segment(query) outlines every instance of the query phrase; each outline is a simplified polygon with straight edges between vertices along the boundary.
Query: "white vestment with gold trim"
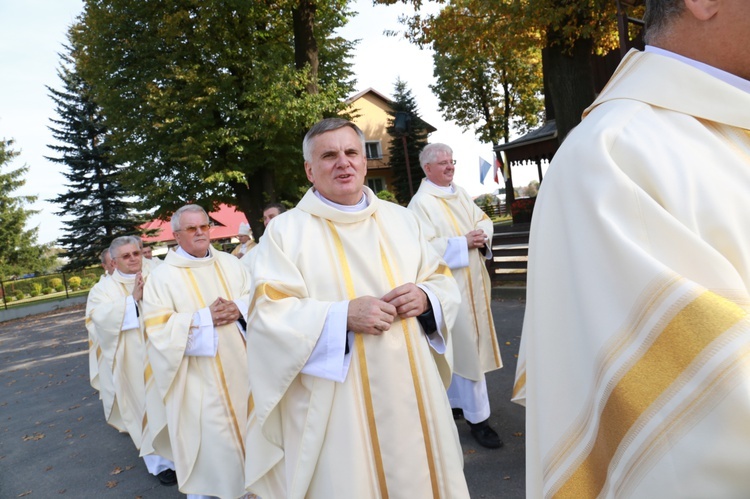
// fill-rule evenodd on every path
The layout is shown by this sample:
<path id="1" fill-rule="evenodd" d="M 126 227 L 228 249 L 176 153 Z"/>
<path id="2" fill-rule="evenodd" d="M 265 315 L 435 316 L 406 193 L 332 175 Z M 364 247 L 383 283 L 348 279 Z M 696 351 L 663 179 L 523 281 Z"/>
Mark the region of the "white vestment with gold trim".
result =
<path id="1" fill-rule="evenodd" d="M 468 250 L 468 265 L 457 268 L 448 263 L 461 291 L 462 301 L 455 325 L 451 330 L 453 349 L 453 373 L 474 381 L 482 380 L 484 373 L 503 367 L 491 310 L 491 284 L 484 257 L 478 250 Z M 492 221 L 474 202 L 463 188 L 453 185 L 455 192 L 449 193 L 441 189 L 424 179 L 408 207 L 414 211 L 422 224 L 428 240 L 441 256 L 445 255 L 450 238 L 462 237 L 470 231 L 481 229 L 488 237 L 488 241 L 492 242 L 493 230 Z"/>
<path id="2" fill-rule="evenodd" d="M 99 391 L 101 387 L 100 385 L 98 367 L 99 358 L 101 355 L 101 350 L 95 334 L 95 329 L 92 324 L 88 310 L 85 317 L 85 324 L 88 335 L 88 349 L 90 384 L 95 390 Z M 100 280 L 93 286 L 95 287 L 110 276 L 106 271 L 100 276 Z M 101 394 L 99 394 L 99 398 L 101 399 Z M 92 295 L 90 291 L 89 296 Z"/>
<path id="3" fill-rule="evenodd" d="M 423 237 L 415 215 L 397 205 L 379 200 L 365 187 L 370 205 L 360 212 L 343 212 L 320 201 L 311 188 L 297 207 L 271 223 L 255 251 L 253 278 L 256 288 L 249 324 L 248 365 L 254 405 L 248 420 L 247 489 L 265 498 L 292 498 L 469 497 L 462 469 L 462 452 L 444 389 L 451 377 L 449 327 L 442 330 L 448 349 L 445 356 L 434 354 L 416 318 L 398 320 L 381 336 L 354 333 L 350 366 L 342 383 L 301 373 L 320 336 L 332 304 L 366 295 L 381 297 L 395 287 L 409 282 L 424 286 L 439 299 L 445 324 L 453 325 L 460 296 L 450 272 Z"/>
<path id="4" fill-rule="evenodd" d="M 146 330 L 149 340 L 148 353 L 156 383 L 165 402 L 169 429 L 180 492 L 188 494 L 211 495 L 226 499 L 234 499 L 244 494 L 244 433 L 246 421 L 248 392 L 245 341 L 236 323 L 217 327 L 218 351 L 214 357 L 184 355 L 190 339 L 190 328 L 194 313 L 210 305 L 219 297 L 247 302 L 250 285 L 249 277 L 237 258 L 225 253 L 211 250 L 209 258 L 190 260 L 170 250 L 162 264 L 154 269 L 144 289 L 144 310 Z"/>
<path id="5" fill-rule="evenodd" d="M 557 153 L 544 180 L 533 216 L 530 244 L 527 306 L 513 399 L 527 406 L 527 497 L 750 498 L 750 323 L 747 318 L 750 302 L 750 95 L 689 65 L 661 55 L 632 51 Z"/>
<path id="6" fill-rule="evenodd" d="M 141 456 L 155 454 L 171 460 L 171 447 L 166 427 L 166 416 L 164 406 L 151 376 L 151 367 L 147 359 L 142 315 L 138 314 L 139 327 L 124 330 L 123 325 L 128 312 L 127 307 L 132 307 L 134 302 L 130 298 L 135 282 L 135 276 L 124 275 L 116 271 L 110 277 L 99 282 L 89 293 L 87 305 L 87 316 L 96 335 L 101 353 L 99 371 L 107 373 L 103 376 L 105 388 L 100 392 L 108 421 L 113 419 L 123 426 L 120 430 L 128 432 Z M 142 275 L 148 281 L 149 267 L 144 266 Z"/>

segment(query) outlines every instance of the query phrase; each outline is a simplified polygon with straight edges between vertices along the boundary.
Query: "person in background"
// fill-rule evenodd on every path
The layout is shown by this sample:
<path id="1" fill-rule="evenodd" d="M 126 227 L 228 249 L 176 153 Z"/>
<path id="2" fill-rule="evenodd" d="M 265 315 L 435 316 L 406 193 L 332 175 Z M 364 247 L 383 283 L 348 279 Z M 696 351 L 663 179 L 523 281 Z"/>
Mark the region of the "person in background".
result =
<path id="1" fill-rule="evenodd" d="M 248 406 L 248 380 L 245 349 L 247 312 L 249 304 L 250 278 L 237 258 L 211 247 L 209 217 L 199 205 L 186 205 L 175 211 L 170 223 L 179 247 L 168 253 L 163 263 L 154 269 L 144 288 L 143 308 L 148 339 L 148 354 L 156 384 L 165 403 L 169 430 L 180 491 L 192 498 L 208 496 L 231 499 L 244 495 L 244 436 Z"/>
<path id="2" fill-rule="evenodd" d="M 86 321 L 90 334 L 98 339 L 98 369 L 101 381 L 100 394 L 107 422 L 122 432 L 127 432 L 143 458 L 150 473 L 156 476 L 163 485 L 173 485 L 177 483 L 163 405 L 158 397 L 147 416 L 146 389 L 156 390 L 154 384 L 144 379 L 144 372 L 150 371 L 146 355 L 143 321 L 140 312 L 144 283 L 150 273 L 142 265 L 142 256 L 139 245 L 139 237 L 123 236 L 113 239 L 109 250 L 115 269 L 110 278 L 100 281 L 89 293 L 87 302 Z"/>
<path id="3" fill-rule="evenodd" d="M 252 237 L 249 224 L 245 223 L 241 223 L 238 230 L 238 236 L 239 244 L 235 247 L 231 253 L 233 255 L 240 259 L 248 253 L 256 244 Z"/>
<path id="4" fill-rule="evenodd" d="M 473 201 L 466 191 L 453 182 L 455 167 L 451 148 L 445 144 L 435 143 L 426 146 L 419 155 L 420 162 L 426 176 L 408 207 L 416 213 L 424 228 L 427 239 L 446 262 L 461 290 L 462 302 L 456 323 L 451 332 L 454 355 L 454 372 L 448 395 L 455 418 L 465 418 L 475 440 L 484 447 L 495 448 L 502 446 L 502 440 L 489 425 L 490 409 L 485 373 L 503 367 L 491 309 L 491 282 L 484 262 L 492 257 L 491 246 L 493 222 Z"/>

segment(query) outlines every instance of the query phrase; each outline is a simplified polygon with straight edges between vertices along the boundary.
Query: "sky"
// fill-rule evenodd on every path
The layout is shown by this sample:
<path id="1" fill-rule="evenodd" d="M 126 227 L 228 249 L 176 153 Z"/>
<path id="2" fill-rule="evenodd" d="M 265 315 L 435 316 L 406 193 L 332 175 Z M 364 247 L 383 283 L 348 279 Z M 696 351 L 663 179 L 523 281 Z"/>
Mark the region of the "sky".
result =
<path id="1" fill-rule="evenodd" d="M 54 214 L 61 208 L 48 200 L 66 191 L 65 180 L 61 172 L 65 167 L 45 159 L 44 155 L 55 155 L 46 145 L 55 143 L 49 128 L 51 118 L 58 118 L 46 85 L 59 90 L 62 86 L 57 74 L 60 63 L 59 55 L 66 40 L 67 29 L 82 11 L 83 0 L 25 0 L 21 1 L 0 1 L 0 139 L 14 139 L 13 149 L 21 154 L 9 165 L 13 168 L 29 166 L 25 185 L 13 195 L 37 195 L 39 200 L 29 207 L 40 211 L 29 219 L 28 227 L 39 227 L 39 243 L 50 243 L 63 235 L 63 218 Z M 490 192 L 498 187 L 488 175 L 483 186 L 479 180 L 479 158 L 493 162 L 492 145 L 479 143 L 472 131 L 465 132 L 454 123 L 445 121 L 438 110 L 438 101 L 428 86 L 434 83 L 431 51 L 418 48 L 401 37 L 388 37 L 383 34 L 385 30 L 400 30 L 399 15 L 410 12 L 410 8 L 402 4 L 372 6 L 370 0 L 356 0 L 351 6 L 358 14 L 339 33 L 347 39 L 360 40 L 355 49 L 353 60 L 357 93 L 370 87 L 392 98 L 394 83 L 398 77 L 405 81 L 415 97 L 421 117 L 438 129 L 429 137 L 429 142 L 443 142 L 452 146 L 457 163 L 454 181 L 473 195 Z M 514 184 L 523 186 L 524 178 L 520 180 L 514 168 Z"/>

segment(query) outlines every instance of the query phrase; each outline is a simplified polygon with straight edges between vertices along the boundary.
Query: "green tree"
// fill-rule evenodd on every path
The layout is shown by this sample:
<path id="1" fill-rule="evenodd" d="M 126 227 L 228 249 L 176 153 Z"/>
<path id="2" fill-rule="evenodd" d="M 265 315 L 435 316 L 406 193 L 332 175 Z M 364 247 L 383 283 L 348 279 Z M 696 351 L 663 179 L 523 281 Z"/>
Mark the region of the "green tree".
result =
<path id="1" fill-rule="evenodd" d="M 45 255 L 48 246 L 37 243 L 38 228 L 26 229 L 25 227 L 30 216 L 38 212 L 24 207 L 26 204 L 36 202 L 36 196 L 14 196 L 13 192 L 25 185 L 26 181 L 23 177 L 28 171 L 28 166 L 22 166 L 14 169 L 9 166 L 13 159 L 18 156 L 18 152 L 12 149 L 13 141 L 2 139 L 0 143 L 0 278 L 6 278 L 34 272 L 41 272 L 47 270 L 52 263 L 51 259 Z"/>
<path id="2" fill-rule="evenodd" d="M 63 270 L 79 269 L 99 263 L 99 254 L 118 236 L 140 234 L 138 226 L 143 222 L 133 215 L 131 204 L 125 199 L 128 195 L 121 181 L 121 170 L 110 161 L 107 133 L 100 107 L 93 100 L 90 86 L 77 74 L 72 59 L 68 55 L 73 49 L 66 47 L 68 54 L 61 54 L 62 61 L 58 74 L 62 82 L 62 91 L 47 87 L 56 106 L 57 119 L 51 118 L 53 137 L 63 145 L 49 145 L 59 156 L 46 159 L 67 166 L 68 171 L 62 173 L 68 180 L 66 191 L 50 201 L 61 205 L 61 210 L 55 214 L 66 217 L 64 235 L 58 239 L 68 260 Z"/>
<path id="3" fill-rule="evenodd" d="M 419 10 L 422 5 L 422 0 L 374 0 L 382 4 L 411 3 L 417 10 L 417 14 L 403 19 L 407 38 L 418 44 L 433 44 L 440 56 L 454 56 L 458 53 L 471 54 L 499 63 L 493 79 L 500 82 L 504 63 L 511 82 L 516 76 L 537 75 L 527 81 L 538 90 L 544 82 L 545 96 L 556 119 L 559 140 L 563 140 L 569 131 L 580 121 L 581 113 L 594 99 L 592 60 L 593 54 L 602 54 L 616 47 L 618 42 L 615 2 L 590 0 L 530 0 L 523 2 L 504 0 L 489 2 L 481 0 L 450 0 L 443 2 L 446 6 L 437 14 L 423 15 Z M 530 73 L 512 66 L 518 62 L 533 62 L 536 69 L 541 55 L 544 77 L 537 69 Z M 510 114 L 522 122 L 526 111 L 515 110 Z M 455 92 L 450 98 L 457 101 L 467 97 Z M 522 79 L 515 83 L 518 90 L 526 85 Z M 531 93 L 524 93 L 523 101 L 528 103 Z M 467 62 L 463 67 L 470 68 Z"/>
<path id="4" fill-rule="evenodd" d="M 347 21 L 346 0 L 270 0 L 266 2 L 177 0 L 173 1 L 133 2 L 129 0 L 87 0 L 80 22 L 73 30 L 73 40 L 79 49 L 75 56 L 80 74 L 94 86 L 96 100 L 102 107 L 110 130 L 113 153 L 118 164 L 127 165 L 127 180 L 142 199 L 141 207 L 164 216 L 186 202 L 196 202 L 210 209 L 221 201 L 241 207 L 257 235 L 262 234 L 261 211 L 267 201 L 296 198 L 300 185 L 307 183 L 302 166 L 301 139 L 306 129 L 321 117 L 336 114 L 353 88 L 349 64 L 345 62 L 352 45 L 333 32 Z"/>
<path id="5" fill-rule="evenodd" d="M 394 85 L 394 97 L 391 115 L 387 129 L 388 134 L 393 137 L 389 145 L 389 164 L 394 174 L 394 185 L 396 192 L 396 197 L 402 205 L 406 205 L 411 199 L 412 193 L 418 190 L 421 180 L 425 176 L 419 162 L 419 154 L 427 144 L 428 126 L 420 117 L 416 100 L 404 81 L 398 78 Z M 405 133 L 398 132 L 395 127 L 395 118 L 399 112 L 405 113 L 408 118 L 408 126 Z M 412 189 L 409 188 L 409 172 L 410 172 Z M 406 155 L 404 149 L 404 135 L 406 139 Z M 409 169 L 407 171 L 407 154 L 408 158 Z"/>

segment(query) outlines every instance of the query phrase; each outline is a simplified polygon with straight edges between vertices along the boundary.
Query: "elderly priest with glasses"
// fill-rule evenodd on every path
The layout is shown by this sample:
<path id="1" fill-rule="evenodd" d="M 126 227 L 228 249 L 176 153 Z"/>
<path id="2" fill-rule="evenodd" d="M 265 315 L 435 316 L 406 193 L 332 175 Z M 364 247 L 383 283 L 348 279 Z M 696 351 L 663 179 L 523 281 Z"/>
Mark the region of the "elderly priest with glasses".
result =
<path id="1" fill-rule="evenodd" d="M 244 495 L 244 432 L 247 412 L 248 390 L 245 348 L 246 318 L 250 285 L 249 276 L 237 258 L 211 248 L 208 215 L 199 205 L 186 205 L 176 211 L 170 221 L 179 247 L 168 253 L 163 264 L 154 269 L 144 289 L 144 306 L 146 330 L 149 338 L 148 353 L 157 385 L 165 401 L 169 428 L 180 491 L 193 498 L 205 496 L 233 499 Z"/>

